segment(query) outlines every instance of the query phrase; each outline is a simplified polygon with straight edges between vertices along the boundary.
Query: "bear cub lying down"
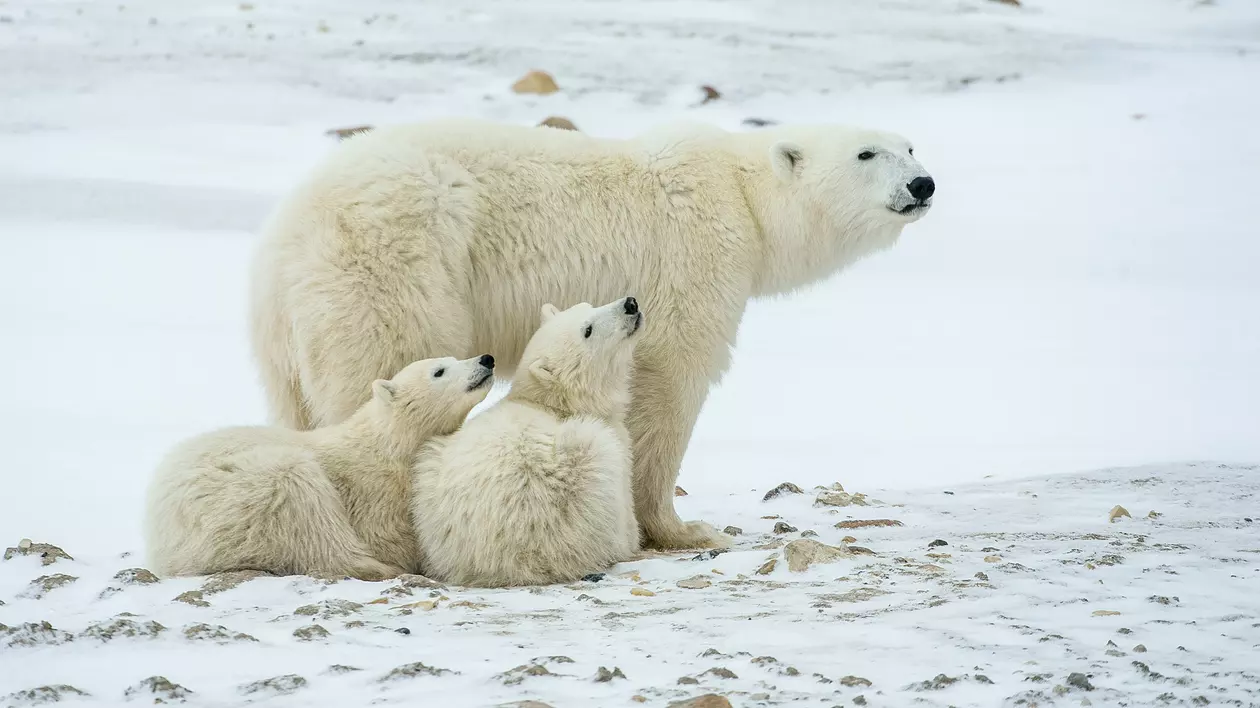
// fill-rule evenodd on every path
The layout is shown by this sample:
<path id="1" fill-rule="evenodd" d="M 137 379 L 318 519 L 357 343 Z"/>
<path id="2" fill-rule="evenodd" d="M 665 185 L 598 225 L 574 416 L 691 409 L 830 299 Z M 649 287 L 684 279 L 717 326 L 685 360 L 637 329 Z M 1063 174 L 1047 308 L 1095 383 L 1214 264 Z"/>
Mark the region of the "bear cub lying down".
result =
<path id="1" fill-rule="evenodd" d="M 542 325 L 528 342 L 507 396 L 448 436 L 434 438 L 421 450 L 413 471 L 413 515 L 423 574 L 449 583 L 485 587 L 562 583 L 631 559 L 639 547 L 639 529 L 634 512 L 630 439 L 624 420 L 629 402 L 633 349 L 644 319 L 634 298 L 627 297 L 596 309 L 585 302 L 559 313 L 552 304 L 542 307 Z"/>
<path id="2" fill-rule="evenodd" d="M 366 580 L 381 580 L 417 570 L 418 549 L 410 516 L 411 470 L 418 449 L 433 436 L 453 433 L 493 386 L 493 356 L 485 355 L 460 361 L 448 357 L 412 362 L 389 380 L 374 380 L 371 399 L 343 423 L 308 431 L 263 426 L 227 428 L 198 436 L 175 447 L 160 465 L 150 485 L 146 505 L 145 531 L 149 567 L 159 575 L 200 575 L 229 570 L 254 569 L 279 575 L 300 574 L 346 575 Z"/>

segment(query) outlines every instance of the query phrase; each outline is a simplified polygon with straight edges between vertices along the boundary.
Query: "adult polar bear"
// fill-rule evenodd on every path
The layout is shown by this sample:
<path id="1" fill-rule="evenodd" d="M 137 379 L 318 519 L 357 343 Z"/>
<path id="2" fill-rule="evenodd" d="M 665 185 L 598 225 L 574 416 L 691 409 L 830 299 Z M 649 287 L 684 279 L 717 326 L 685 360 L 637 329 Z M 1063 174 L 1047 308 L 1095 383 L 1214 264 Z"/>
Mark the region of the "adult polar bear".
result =
<path id="1" fill-rule="evenodd" d="M 362 405 L 370 384 L 415 359 L 490 351 L 508 376 L 538 324 L 543 303 L 606 302 L 631 291 L 652 314 L 636 350 L 632 405 L 626 420 L 633 439 L 635 506 L 646 544 L 660 549 L 725 546 L 726 538 L 705 522 L 682 522 L 673 506 L 673 489 L 683 456 L 708 390 L 725 372 L 745 305 L 751 297 L 790 292 L 888 246 L 930 207 L 934 185 L 903 136 L 840 126 L 792 126 L 740 134 L 694 125 L 665 127 L 631 140 L 602 139 L 572 131 L 503 125 L 473 120 L 445 120 L 376 130 L 345 141 L 270 217 L 255 266 L 252 301 L 253 340 L 273 414 L 280 422 L 301 429 L 340 422 Z"/>

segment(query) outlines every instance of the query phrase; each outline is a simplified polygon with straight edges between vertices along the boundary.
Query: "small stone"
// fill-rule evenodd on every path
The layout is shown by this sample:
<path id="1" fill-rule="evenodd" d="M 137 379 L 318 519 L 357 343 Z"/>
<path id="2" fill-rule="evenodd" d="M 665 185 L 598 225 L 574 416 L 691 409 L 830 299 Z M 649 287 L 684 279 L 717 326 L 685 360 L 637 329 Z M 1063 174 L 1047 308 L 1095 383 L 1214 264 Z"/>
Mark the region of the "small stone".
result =
<path id="1" fill-rule="evenodd" d="M 697 678 L 689 676 L 683 676 L 678 679 L 676 683 L 679 685 L 698 685 L 699 681 Z"/>
<path id="2" fill-rule="evenodd" d="M 1133 647 L 1132 651 L 1136 653 L 1147 653 L 1147 648 L 1142 644 L 1138 644 Z"/>
<path id="3" fill-rule="evenodd" d="M 773 533 L 778 534 L 792 533 L 797 531 L 798 529 L 785 522 L 780 521 L 775 524 L 773 528 Z"/>
<path id="4" fill-rule="evenodd" d="M 887 519 L 868 519 L 866 520 L 854 520 L 842 521 L 835 524 L 835 528 L 842 529 L 851 529 L 871 527 L 884 527 L 903 526 L 903 523 L 897 520 Z"/>
<path id="5" fill-rule="evenodd" d="M 19 594 L 19 597 L 38 599 L 42 598 L 49 593 L 54 590 L 77 581 L 79 577 L 62 574 L 54 574 L 50 575 L 41 576 L 32 581 L 26 590 Z"/>
<path id="6" fill-rule="evenodd" d="M 723 530 L 723 534 L 724 533 L 731 536 L 737 536 L 742 535 L 743 529 L 739 527 L 727 525 Z"/>
<path id="7" fill-rule="evenodd" d="M 406 627 L 401 627 L 394 630 L 397 633 L 403 635 L 411 635 L 411 630 Z"/>
<path id="8" fill-rule="evenodd" d="M 1108 515 L 1109 522 L 1113 523 L 1122 517 L 1132 518 L 1131 515 L 1123 506 L 1117 505 L 1111 509 Z"/>
<path id="9" fill-rule="evenodd" d="M 818 537 L 818 533 L 812 529 L 801 532 L 801 538 L 809 538 Z"/>
<path id="10" fill-rule="evenodd" d="M 260 693 L 267 693 L 275 695 L 284 695 L 293 693 L 307 685 L 307 680 L 301 676 L 294 674 L 287 674 L 245 684 L 239 687 L 239 692 L 245 695 Z"/>
<path id="11" fill-rule="evenodd" d="M 627 678 L 620 668 L 614 666 L 611 671 L 604 666 L 600 666 L 597 671 L 594 681 L 599 683 L 610 682 L 616 679 L 625 679 Z"/>
<path id="12" fill-rule="evenodd" d="M 1151 596 L 1147 598 L 1149 602 L 1158 604 L 1167 605 L 1178 603 L 1179 601 L 1179 597 L 1157 596 Z"/>
<path id="13" fill-rule="evenodd" d="M 721 555 L 730 551 L 730 549 L 724 548 L 718 548 L 716 549 L 710 549 L 702 552 L 691 558 L 691 560 L 705 562 L 710 561 Z"/>
<path id="14" fill-rule="evenodd" d="M 872 686 L 872 682 L 865 678 L 852 675 L 848 675 L 839 679 L 840 684 L 847 687 L 868 687 Z"/>
<path id="15" fill-rule="evenodd" d="M 147 569 L 141 568 L 130 568 L 118 572 L 113 579 L 125 585 L 147 585 L 159 582 L 159 578 Z"/>
<path id="16" fill-rule="evenodd" d="M 828 563 L 843 557 L 852 556 L 852 549 L 832 547 L 810 539 L 798 539 L 788 543 L 784 550 L 784 556 L 788 564 L 789 572 L 801 572 L 818 563 Z"/>
<path id="17" fill-rule="evenodd" d="M 697 575 L 690 578 L 677 581 L 675 586 L 685 589 L 703 589 L 711 586 L 712 582 L 708 577 L 701 575 Z"/>
<path id="18" fill-rule="evenodd" d="M 1021 7 L 1021 0 L 993 0 L 996 2 L 1007 5 L 1017 7 Z"/>
<path id="19" fill-rule="evenodd" d="M 928 546 L 930 548 L 934 548 L 949 545 L 946 541 L 942 539 L 936 539 L 929 543 Z"/>
<path id="20" fill-rule="evenodd" d="M 977 572 L 973 577 L 980 580 L 988 582 L 989 578 L 986 573 L 982 572 Z"/>
<path id="21" fill-rule="evenodd" d="M 637 703 L 647 703 L 647 698 L 641 695 L 636 694 L 632 696 L 630 700 Z"/>
<path id="22" fill-rule="evenodd" d="M 1147 518 L 1156 519 L 1162 516 L 1161 513 L 1154 510 L 1150 510 L 1147 515 Z M 1246 519 L 1249 523 L 1252 519 Z"/>
<path id="23" fill-rule="evenodd" d="M 817 497 L 815 501 L 815 506 L 833 506 L 837 507 L 860 506 L 868 506 L 869 504 L 864 494 L 860 493 L 851 494 L 840 491 L 823 491 Z"/>
<path id="24" fill-rule="evenodd" d="M 558 116 L 550 116 L 539 123 L 537 127 L 548 127 L 565 130 L 576 131 L 580 132 L 573 122 L 566 118 Z M 676 487 L 676 492 L 682 488 Z M 686 496 L 685 491 L 683 494 L 678 496 Z"/>
<path id="25" fill-rule="evenodd" d="M 334 617 L 347 616 L 362 609 L 362 604 L 340 599 L 330 599 L 315 604 L 299 607 L 294 611 L 294 615 L 317 616 L 323 619 L 330 619 Z"/>
<path id="26" fill-rule="evenodd" d="M 551 672 L 543 665 L 539 663 L 531 663 L 517 666 L 494 677 L 499 680 L 504 684 L 508 686 L 517 685 L 523 682 L 527 677 L 552 676 L 556 675 Z"/>
<path id="27" fill-rule="evenodd" d="M 582 577 L 582 580 L 586 582 L 599 582 L 603 580 L 606 576 L 606 574 L 601 572 L 602 573 L 594 573 L 588 574 Z"/>
<path id="28" fill-rule="evenodd" d="M 867 701 L 863 695 L 859 695 L 854 697 L 853 701 L 855 705 L 859 706 L 863 706 L 867 705 Z"/>
<path id="29" fill-rule="evenodd" d="M 779 123 L 773 119 L 769 119 L 754 117 L 750 117 L 743 120 L 741 124 L 751 127 L 766 127 L 776 125 Z"/>
<path id="30" fill-rule="evenodd" d="M 768 541 L 768 542 L 752 546 L 752 550 L 775 550 L 783 547 L 786 542 L 780 538 L 775 538 Z"/>
<path id="31" fill-rule="evenodd" d="M 732 708 L 732 705 L 728 699 L 718 694 L 706 694 L 693 698 L 669 703 L 666 708 Z"/>
<path id="32" fill-rule="evenodd" d="M 681 497 L 688 496 L 688 493 L 684 489 L 679 486 L 676 486 L 674 492 L 674 497 Z"/>
<path id="33" fill-rule="evenodd" d="M 757 569 L 756 574 L 761 575 L 767 575 L 775 570 L 777 563 L 777 559 L 773 558 L 765 562 Z"/>
<path id="34" fill-rule="evenodd" d="M 184 703 L 190 695 L 194 692 L 161 676 L 151 676 L 126 689 L 124 695 L 126 700 L 142 699 L 146 702 L 153 704 L 176 703 Z"/>
<path id="35" fill-rule="evenodd" d="M 630 594 L 635 596 L 650 597 L 655 596 L 655 593 L 649 590 L 642 588 L 635 587 L 630 590 Z"/>
<path id="36" fill-rule="evenodd" d="M 182 632 L 187 639 L 194 641 L 212 641 L 220 643 L 235 642 L 257 642 L 258 640 L 250 635 L 231 630 L 221 625 L 212 626 L 204 623 L 194 623 L 183 628 Z"/>
<path id="37" fill-rule="evenodd" d="M 62 559 L 74 561 L 74 559 L 61 548 L 51 544 L 33 542 L 27 538 L 22 538 L 16 547 L 7 548 L 4 553 L 3 560 L 7 561 L 17 556 L 28 556 L 33 555 L 41 559 L 41 565 L 46 566 L 54 563 Z"/>
<path id="38" fill-rule="evenodd" d="M 419 676 L 439 676 L 458 673 L 447 669 L 438 668 L 429 666 L 421 662 L 415 662 L 396 667 L 377 681 L 382 683 L 392 681 L 415 678 Z"/>
<path id="39" fill-rule="evenodd" d="M 75 637 L 71 634 L 57 629 L 47 621 L 42 621 L 37 623 L 26 623 L 12 627 L 0 623 L 0 640 L 4 646 L 11 647 L 54 646 L 73 641 Z"/>
<path id="40" fill-rule="evenodd" d="M 360 668 L 347 665 L 335 664 L 330 666 L 322 673 L 328 675 L 340 675 L 362 671 L 362 669 Z"/>
<path id="41" fill-rule="evenodd" d="M 261 571 L 247 570 L 216 573 L 210 576 L 202 586 L 201 591 L 206 595 L 212 595 L 232 589 L 244 583 L 259 577 L 271 575 Z"/>
<path id="42" fill-rule="evenodd" d="M 296 629 L 292 635 L 299 640 L 305 642 L 323 640 L 329 637 L 331 633 L 322 626 L 318 624 L 313 624 Z"/>
<path id="43" fill-rule="evenodd" d="M 553 77 L 546 72 L 539 70 L 531 70 L 511 86 L 512 91 L 519 94 L 534 94 L 545 95 L 557 92 L 559 88 Z"/>
<path id="44" fill-rule="evenodd" d="M 210 607 L 210 602 L 203 600 L 204 594 L 201 590 L 189 590 L 175 597 L 173 601 L 181 602 L 198 607 Z"/>
<path id="45" fill-rule="evenodd" d="M 154 621 L 137 622 L 125 616 L 120 616 L 115 619 L 94 624 L 85 629 L 79 636 L 83 638 L 98 639 L 105 642 L 120 638 L 155 638 L 167 628 Z"/>
<path id="46" fill-rule="evenodd" d="M 723 667 L 715 667 L 702 673 L 701 676 L 709 675 L 724 679 L 738 679 L 738 676 L 732 671 Z"/>
<path id="47" fill-rule="evenodd" d="M 30 705 L 30 706 L 61 702 L 65 698 L 76 696 L 91 696 L 86 692 L 66 684 L 59 684 L 55 685 L 48 685 L 26 690 L 18 691 L 4 697 L 6 707 L 16 708 L 16 706 Z"/>
<path id="48" fill-rule="evenodd" d="M 990 678 L 985 675 L 981 674 L 975 674 L 972 678 L 975 682 L 989 685 L 993 685 L 994 683 Z"/>
<path id="49" fill-rule="evenodd" d="M 1071 687 L 1087 691 L 1093 691 L 1094 687 L 1085 674 L 1077 672 L 1069 675 L 1066 681 L 1067 685 Z"/>
<path id="50" fill-rule="evenodd" d="M 790 482 L 784 482 L 767 492 L 763 497 L 763 501 L 768 501 L 777 498 L 786 494 L 804 494 L 803 490 L 795 484 Z"/>
<path id="51" fill-rule="evenodd" d="M 709 85 L 703 85 L 699 88 L 703 94 L 703 99 L 701 102 L 702 105 L 721 98 L 722 94 L 715 88 Z"/>
<path id="52" fill-rule="evenodd" d="M 848 544 L 857 542 L 856 538 L 852 536 L 844 536 L 841 540 L 842 543 Z"/>
<path id="53" fill-rule="evenodd" d="M 1132 634 L 1132 630 L 1128 628 L 1122 627 L 1117 630 L 1117 633 L 1124 635 Z"/>
<path id="54" fill-rule="evenodd" d="M 1121 614 L 1121 613 L 1117 611 L 1107 610 L 1096 610 L 1091 613 L 1095 617 L 1112 616 L 1117 616 Z"/>
<path id="55" fill-rule="evenodd" d="M 996 555 L 986 555 L 983 560 L 987 563 L 996 563 L 1001 561 L 1001 557 Z"/>
<path id="56" fill-rule="evenodd" d="M 942 673 L 932 679 L 910 684 L 906 690 L 925 691 L 931 691 L 942 690 L 958 682 L 958 678 L 948 676 Z"/>

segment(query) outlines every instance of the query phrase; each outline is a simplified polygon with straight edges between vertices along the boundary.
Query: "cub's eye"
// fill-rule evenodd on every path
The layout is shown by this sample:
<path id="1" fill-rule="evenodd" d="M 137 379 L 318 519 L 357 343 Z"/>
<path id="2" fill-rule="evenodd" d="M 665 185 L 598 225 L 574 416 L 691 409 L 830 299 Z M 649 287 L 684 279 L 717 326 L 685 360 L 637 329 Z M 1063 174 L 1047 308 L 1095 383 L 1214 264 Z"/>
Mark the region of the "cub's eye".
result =
<path id="1" fill-rule="evenodd" d="M 914 149 L 910 147 L 908 151 L 909 155 L 913 156 L 914 152 Z"/>
<path id="2" fill-rule="evenodd" d="M 872 159 L 875 155 L 875 153 L 870 151 L 864 151 L 858 154 L 858 159 L 863 161 Z"/>
<path id="3" fill-rule="evenodd" d="M 591 338 L 593 331 L 593 325 L 588 325 L 584 331 L 584 338 Z"/>
<path id="4" fill-rule="evenodd" d="M 433 378 L 441 378 L 445 372 L 445 368 L 438 368 L 433 374 Z"/>

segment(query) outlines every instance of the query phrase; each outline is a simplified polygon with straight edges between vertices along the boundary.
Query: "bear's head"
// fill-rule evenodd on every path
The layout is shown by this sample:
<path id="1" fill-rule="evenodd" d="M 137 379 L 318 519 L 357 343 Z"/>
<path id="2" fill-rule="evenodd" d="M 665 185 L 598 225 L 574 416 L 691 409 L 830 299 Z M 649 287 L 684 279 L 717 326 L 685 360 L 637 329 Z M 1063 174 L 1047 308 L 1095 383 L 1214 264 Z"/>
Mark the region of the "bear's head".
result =
<path id="1" fill-rule="evenodd" d="M 625 297 L 600 307 L 582 303 L 561 311 L 549 303 L 542 307 L 542 323 L 525 348 L 508 396 L 543 406 L 564 415 L 589 415 L 601 418 L 619 417 L 629 400 L 629 382 L 637 333 L 641 330 L 645 319 L 634 297 Z"/>
<path id="2" fill-rule="evenodd" d="M 421 360 L 410 363 L 389 380 L 379 379 L 372 383 L 372 399 L 368 405 L 376 419 L 385 423 L 392 432 L 402 437 L 415 437 L 417 443 L 428 436 L 449 434 L 459 428 L 473 408 L 486 398 L 493 385 L 494 358 L 488 354 L 462 360 L 448 357 Z"/>
<path id="3" fill-rule="evenodd" d="M 905 137 L 892 133 L 834 125 L 830 126 L 785 126 L 766 133 L 770 142 L 768 158 L 772 178 L 753 202 L 760 204 L 770 260 L 762 290 L 787 291 L 828 275 L 870 253 L 893 245 L 904 226 L 921 218 L 932 208 L 935 181 L 914 155 L 913 147 Z"/>

